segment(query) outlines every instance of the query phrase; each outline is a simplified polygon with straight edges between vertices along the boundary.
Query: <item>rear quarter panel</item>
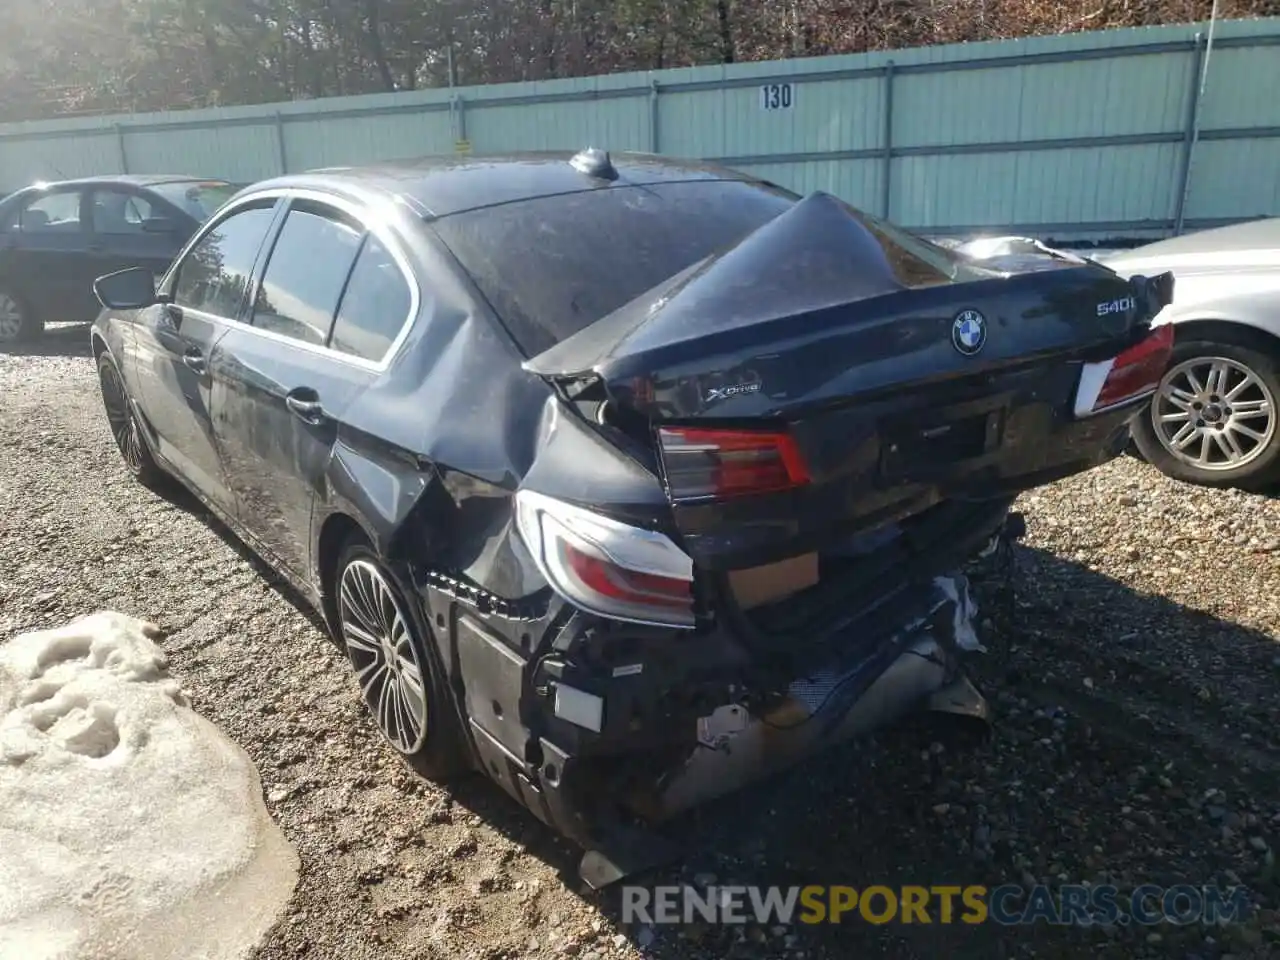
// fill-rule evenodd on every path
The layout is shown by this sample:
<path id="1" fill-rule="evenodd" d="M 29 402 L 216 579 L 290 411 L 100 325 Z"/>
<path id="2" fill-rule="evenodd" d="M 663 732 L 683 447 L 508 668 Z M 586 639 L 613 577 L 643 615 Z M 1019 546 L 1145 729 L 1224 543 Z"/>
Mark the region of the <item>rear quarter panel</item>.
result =
<path id="1" fill-rule="evenodd" d="M 401 537 L 424 539 L 413 551 L 504 596 L 521 597 L 531 588 L 525 561 L 513 554 L 512 496 L 535 459 L 540 423 L 553 394 L 541 379 L 520 369 L 520 353 L 444 246 L 424 224 L 407 219 L 399 226 L 408 241 L 404 246 L 419 281 L 421 305 L 407 337 L 387 369 L 352 404 L 343 418 L 312 526 L 312 574 L 318 578 L 326 520 L 338 512 L 354 518 L 384 555 L 395 553 Z"/>
<path id="2" fill-rule="evenodd" d="M 1174 303 L 1166 310 L 1166 316 L 1174 322 L 1184 322 L 1196 320 L 1217 320 L 1233 322 L 1258 329 L 1280 339 L 1280 266 L 1272 270 L 1254 270 L 1238 272 L 1176 274 Z"/>

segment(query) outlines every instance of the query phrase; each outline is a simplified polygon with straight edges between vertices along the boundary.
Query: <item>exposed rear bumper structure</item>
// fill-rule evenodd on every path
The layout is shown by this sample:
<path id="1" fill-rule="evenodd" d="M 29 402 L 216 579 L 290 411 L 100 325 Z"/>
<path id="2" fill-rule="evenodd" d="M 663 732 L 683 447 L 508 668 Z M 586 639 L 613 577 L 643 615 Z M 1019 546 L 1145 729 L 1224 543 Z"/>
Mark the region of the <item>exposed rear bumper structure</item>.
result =
<path id="1" fill-rule="evenodd" d="M 986 718 L 986 703 L 960 672 L 959 654 L 975 635 L 971 620 L 974 609 L 964 578 L 946 579 L 938 589 L 937 622 L 908 624 L 890 643 L 898 652 L 882 671 L 870 678 L 865 663 L 842 667 L 838 664 L 811 677 L 798 678 L 789 685 L 786 698 L 759 716 L 747 717 L 740 708 L 728 707 L 720 717 L 708 718 L 706 735 L 680 769 L 656 788 L 654 795 L 632 803 L 646 820 L 659 821 L 712 799 L 724 796 L 829 748 L 896 721 L 915 709 L 962 705 L 967 715 Z M 953 601 L 945 592 L 954 588 L 961 595 Z"/>
<path id="2" fill-rule="evenodd" d="M 986 702 L 965 678 L 961 662 L 966 651 L 981 649 L 975 628 L 976 607 L 965 576 L 956 573 L 916 580 L 918 586 L 881 604 L 843 629 L 847 642 L 824 643 L 825 655 L 800 659 L 743 651 L 738 641 L 718 634 L 665 636 L 653 628 L 603 625 L 580 613 L 558 629 L 562 652 L 525 662 L 500 650 L 499 638 L 459 622 L 455 635 L 468 723 L 478 765 L 540 819 L 587 850 L 579 871 L 596 888 L 679 858 L 681 851 L 655 831 L 660 824 L 702 803 L 737 790 L 916 711 L 941 711 L 986 721 Z M 1020 517 L 997 514 L 997 522 L 965 554 L 1007 552 L 1008 541 L 1021 535 Z M 494 717 L 493 704 L 520 702 L 520 717 Z M 608 651 L 648 650 L 643 669 L 625 664 L 640 657 Z"/>

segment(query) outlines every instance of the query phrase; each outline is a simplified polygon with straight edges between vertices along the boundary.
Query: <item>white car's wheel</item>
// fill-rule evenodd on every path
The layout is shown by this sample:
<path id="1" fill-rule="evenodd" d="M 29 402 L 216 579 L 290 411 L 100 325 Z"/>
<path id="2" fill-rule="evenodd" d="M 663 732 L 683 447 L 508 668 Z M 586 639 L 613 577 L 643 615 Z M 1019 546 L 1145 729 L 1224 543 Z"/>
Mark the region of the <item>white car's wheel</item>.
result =
<path id="1" fill-rule="evenodd" d="M 1183 481 L 1212 486 L 1236 486 L 1248 489 L 1264 487 L 1280 479 L 1280 417 L 1276 411 L 1280 395 L 1280 360 L 1246 345 L 1224 341 L 1179 343 L 1147 413 L 1135 423 L 1134 439 L 1147 460 L 1167 474 Z"/>

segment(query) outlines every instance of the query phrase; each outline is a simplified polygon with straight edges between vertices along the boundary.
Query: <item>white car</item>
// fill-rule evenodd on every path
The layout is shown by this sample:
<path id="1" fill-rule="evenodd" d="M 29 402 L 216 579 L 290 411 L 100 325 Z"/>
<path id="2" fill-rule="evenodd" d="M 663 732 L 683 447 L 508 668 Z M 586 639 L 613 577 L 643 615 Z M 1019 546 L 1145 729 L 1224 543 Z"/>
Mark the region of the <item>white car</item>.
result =
<path id="1" fill-rule="evenodd" d="M 1147 412 L 1133 421 L 1134 441 L 1144 457 L 1160 470 L 1177 479 L 1209 486 L 1233 486 L 1256 491 L 1280 482 L 1280 429 L 1276 407 L 1280 397 L 1280 218 L 1268 218 L 1190 234 L 1100 256 L 1098 260 L 1125 277 L 1173 272 L 1175 279 L 1173 302 L 1160 315 L 1177 325 L 1177 338 L 1171 361 Z M 973 240 L 957 248 L 976 260 L 993 262 L 1041 256 L 1075 256 L 1022 237 L 998 237 Z"/>

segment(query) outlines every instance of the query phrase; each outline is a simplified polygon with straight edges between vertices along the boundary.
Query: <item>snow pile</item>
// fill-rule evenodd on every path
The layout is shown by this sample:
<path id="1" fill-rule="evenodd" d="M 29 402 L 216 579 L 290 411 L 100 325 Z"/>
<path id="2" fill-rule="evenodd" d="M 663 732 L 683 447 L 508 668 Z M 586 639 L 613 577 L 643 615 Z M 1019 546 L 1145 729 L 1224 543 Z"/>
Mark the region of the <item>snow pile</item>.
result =
<path id="1" fill-rule="evenodd" d="M 114 613 L 99 613 L 57 629 L 22 635 L 0 646 L 0 957 L 40 960 L 225 960 L 244 956 L 273 923 L 296 884 L 298 858 L 264 808 L 258 774 L 245 753 L 190 708 L 177 683 L 167 676 L 155 626 Z"/>

